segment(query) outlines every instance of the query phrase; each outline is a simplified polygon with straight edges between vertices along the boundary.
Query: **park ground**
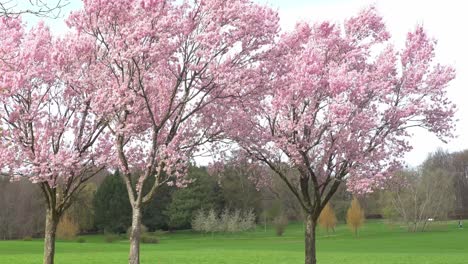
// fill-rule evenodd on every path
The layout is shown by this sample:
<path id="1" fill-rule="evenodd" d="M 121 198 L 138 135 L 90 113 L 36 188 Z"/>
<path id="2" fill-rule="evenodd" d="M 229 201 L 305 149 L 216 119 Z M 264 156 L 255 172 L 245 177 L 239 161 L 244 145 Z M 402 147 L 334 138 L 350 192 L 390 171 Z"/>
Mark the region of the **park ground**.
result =
<path id="1" fill-rule="evenodd" d="M 369 221 L 361 229 L 357 238 L 349 230 L 346 225 L 339 225 L 333 233 L 328 234 L 323 230 L 318 230 L 318 263 L 323 264 L 359 264 L 468 264 L 468 228 L 458 229 L 455 222 L 434 222 L 427 232 L 409 233 L 404 226 L 387 224 L 383 221 Z M 188 231 L 179 231 L 175 233 L 158 233 L 160 244 L 142 244 L 142 264 L 199 264 L 203 263 L 228 264 L 292 264 L 303 263 L 303 227 L 301 223 L 289 224 L 283 237 L 276 236 L 273 228 L 268 228 L 266 232 L 261 225 L 255 231 L 238 234 L 199 234 Z M 59 241 L 57 245 L 56 264 L 110 264 L 127 263 L 128 242 L 124 239 L 109 243 L 105 242 L 105 237 L 100 235 L 82 236 L 81 243 L 75 241 Z M 42 264 L 42 240 L 29 241 L 0 241 L 0 264 Z"/>

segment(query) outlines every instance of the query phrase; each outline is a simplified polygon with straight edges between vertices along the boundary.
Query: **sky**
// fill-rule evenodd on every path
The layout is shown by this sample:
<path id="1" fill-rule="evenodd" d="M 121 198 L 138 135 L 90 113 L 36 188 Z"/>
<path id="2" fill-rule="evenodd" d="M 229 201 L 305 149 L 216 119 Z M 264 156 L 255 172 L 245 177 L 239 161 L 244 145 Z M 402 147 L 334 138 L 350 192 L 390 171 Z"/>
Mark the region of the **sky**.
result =
<path id="1" fill-rule="evenodd" d="M 437 61 L 454 66 L 457 72 L 457 76 L 448 89 L 448 97 L 459 107 L 456 115 L 457 123 L 456 138 L 452 139 L 446 144 L 442 142 L 431 134 L 420 129 L 412 130 L 413 136 L 410 142 L 414 149 L 405 156 L 406 162 L 411 166 L 417 166 L 427 157 L 428 153 L 433 152 L 440 148 L 452 152 L 468 149 L 468 51 L 466 47 L 468 43 L 468 35 L 465 27 L 468 23 L 468 16 L 464 7 L 464 1 L 456 0 L 437 1 L 433 0 L 379 0 L 375 1 L 365 0 L 253 0 L 260 3 L 269 5 L 279 12 L 282 30 L 291 30 L 298 21 L 304 21 L 313 23 L 328 20 L 338 23 L 355 14 L 361 9 L 373 4 L 382 15 L 396 47 L 403 47 L 407 32 L 413 30 L 418 24 L 422 24 L 430 36 L 438 40 L 436 51 Z M 48 18 L 45 22 L 51 27 L 52 32 L 59 34 L 65 31 L 66 27 L 63 18 L 53 20 Z M 69 0 L 70 4 L 64 8 L 62 17 L 66 17 L 66 14 L 81 7 L 81 1 L 75 0 Z M 26 21 L 30 25 L 37 23 L 38 19 L 33 17 L 26 17 Z"/>
<path id="2" fill-rule="evenodd" d="M 438 1 L 432 0 L 379 0 L 375 1 L 365 0 L 256 0 L 260 2 L 269 4 L 278 10 L 283 30 L 292 29 L 297 21 L 316 22 L 327 20 L 340 23 L 344 19 L 355 14 L 361 9 L 373 4 L 384 18 L 386 24 L 391 34 L 396 47 L 403 47 L 407 32 L 413 30 L 418 25 L 423 25 L 431 37 L 437 39 L 436 60 L 444 64 L 449 64 L 456 68 L 457 74 L 456 80 L 452 81 L 448 89 L 448 97 L 459 107 L 456 115 L 457 123 L 456 138 L 452 139 L 446 144 L 442 142 L 436 137 L 421 129 L 412 130 L 413 136 L 410 142 L 413 146 L 413 150 L 404 157 L 410 166 L 416 166 L 423 162 L 429 153 L 433 152 L 440 148 L 452 152 L 468 149 L 468 56 L 466 26 L 468 22 L 468 15 L 466 14 L 465 1 L 453 0 Z"/>

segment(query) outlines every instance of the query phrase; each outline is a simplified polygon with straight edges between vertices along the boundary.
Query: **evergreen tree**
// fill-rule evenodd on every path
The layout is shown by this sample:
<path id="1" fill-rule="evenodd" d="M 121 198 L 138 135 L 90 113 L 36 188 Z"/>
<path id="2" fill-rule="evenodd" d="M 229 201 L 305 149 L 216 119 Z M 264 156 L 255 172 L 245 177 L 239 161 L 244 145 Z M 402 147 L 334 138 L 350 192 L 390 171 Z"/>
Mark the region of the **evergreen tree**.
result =
<path id="1" fill-rule="evenodd" d="M 357 232 L 359 228 L 363 225 L 365 219 L 363 210 L 361 207 L 357 198 L 354 198 L 351 203 L 351 205 L 347 213 L 347 222 L 348 226 L 352 229 L 356 236 L 357 236 Z"/>
<path id="2" fill-rule="evenodd" d="M 169 217 L 166 212 L 171 202 L 173 193 L 177 189 L 173 186 L 168 186 L 167 184 L 163 184 L 157 189 L 155 194 L 150 202 L 143 208 L 143 212 L 142 221 L 143 225 L 147 227 L 149 231 L 154 231 L 158 229 L 169 230 Z M 144 186 L 144 189 L 150 188 L 152 185 L 148 184 Z M 155 180 L 154 179 L 151 181 L 147 181 L 150 183 Z"/>
<path id="3" fill-rule="evenodd" d="M 202 209 L 208 209 L 212 208 L 216 211 L 223 209 L 224 202 L 221 190 L 217 182 L 217 179 L 207 173 L 206 168 L 191 167 L 189 171 L 189 178 L 193 181 L 186 188 L 178 189 L 173 195 L 172 200 L 166 212 L 169 218 L 170 227 L 178 229 L 189 228 L 197 210 Z"/>
<path id="4" fill-rule="evenodd" d="M 131 207 L 127 195 L 127 191 L 123 181 L 117 170 L 113 175 L 111 174 L 107 176 L 99 187 L 94 198 L 95 222 L 98 229 L 102 231 L 116 233 L 124 233 L 131 224 Z"/>
<path id="5" fill-rule="evenodd" d="M 332 229 L 334 233 L 334 227 L 335 229 L 337 223 L 337 219 L 335 215 L 334 211 L 330 203 L 327 203 L 320 215 L 318 221 L 319 221 L 319 225 L 326 229 L 328 235 L 330 229 Z"/>

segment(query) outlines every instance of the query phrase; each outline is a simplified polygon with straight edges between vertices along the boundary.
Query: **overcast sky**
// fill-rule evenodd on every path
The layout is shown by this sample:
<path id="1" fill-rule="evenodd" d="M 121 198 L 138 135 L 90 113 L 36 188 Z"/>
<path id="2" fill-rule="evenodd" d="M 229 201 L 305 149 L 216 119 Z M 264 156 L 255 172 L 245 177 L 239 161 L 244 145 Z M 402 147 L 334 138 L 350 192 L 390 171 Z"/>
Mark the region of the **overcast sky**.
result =
<path id="1" fill-rule="evenodd" d="M 255 0 L 260 3 L 266 3 L 279 11 L 283 31 L 293 28 L 296 22 L 300 20 L 310 22 L 328 20 L 339 22 L 348 17 L 355 14 L 361 9 L 371 4 L 375 4 L 382 15 L 392 35 L 394 43 L 397 47 L 402 47 L 407 32 L 414 29 L 417 24 L 423 24 L 430 35 L 438 40 L 436 51 L 437 58 L 440 62 L 453 65 L 457 71 L 457 77 L 451 84 L 449 88 L 449 98 L 458 105 L 456 138 L 445 144 L 440 141 L 434 136 L 421 130 L 415 130 L 411 142 L 415 148 L 406 157 L 408 164 L 415 167 L 422 162 L 429 153 L 441 148 L 452 152 L 468 149 L 468 88 L 468 52 L 466 47 L 468 42 L 468 36 L 465 28 L 468 24 L 468 17 L 464 6 L 465 2 L 457 0 L 434 1 L 414 0 L 379 0 L 375 1 L 365 0 Z M 63 19 L 56 20 L 46 20 L 52 31 L 59 34 L 66 29 Z M 75 0 L 70 0 L 71 4 L 64 9 L 64 14 L 81 7 L 81 1 Z M 29 25 L 36 23 L 39 19 L 28 17 L 27 21 Z"/>

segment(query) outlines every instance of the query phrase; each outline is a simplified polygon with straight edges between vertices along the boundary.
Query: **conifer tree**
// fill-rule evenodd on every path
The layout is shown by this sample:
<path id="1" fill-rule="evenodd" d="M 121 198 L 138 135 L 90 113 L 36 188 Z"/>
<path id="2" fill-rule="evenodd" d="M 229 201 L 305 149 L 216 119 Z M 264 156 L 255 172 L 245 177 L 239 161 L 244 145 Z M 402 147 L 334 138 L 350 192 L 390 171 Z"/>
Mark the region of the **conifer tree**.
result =
<path id="1" fill-rule="evenodd" d="M 357 232 L 359 228 L 363 225 L 365 219 L 364 215 L 364 211 L 361 207 L 357 198 L 355 197 L 354 197 L 351 203 L 351 205 L 347 212 L 347 223 L 350 228 L 354 231 L 356 238 L 357 236 Z"/>
<path id="2" fill-rule="evenodd" d="M 320 215 L 318 221 L 320 226 L 326 229 L 328 235 L 330 228 L 334 233 L 334 227 L 335 229 L 337 223 L 337 219 L 334 211 L 330 203 L 327 203 Z"/>

